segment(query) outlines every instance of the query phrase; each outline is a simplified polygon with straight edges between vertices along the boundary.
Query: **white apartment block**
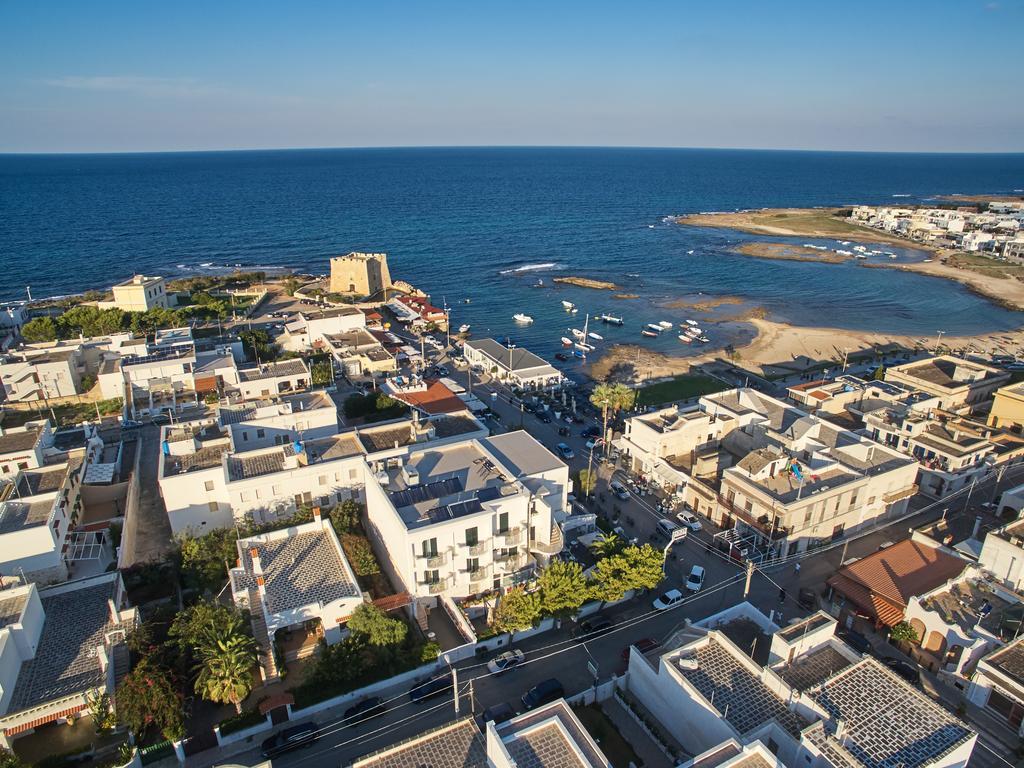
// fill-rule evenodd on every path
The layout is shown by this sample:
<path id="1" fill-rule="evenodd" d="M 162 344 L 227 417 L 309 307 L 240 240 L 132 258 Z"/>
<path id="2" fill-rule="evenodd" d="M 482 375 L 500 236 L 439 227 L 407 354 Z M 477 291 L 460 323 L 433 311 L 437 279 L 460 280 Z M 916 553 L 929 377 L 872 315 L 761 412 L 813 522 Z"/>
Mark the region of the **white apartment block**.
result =
<path id="1" fill-rule="evenodd" d="M 127 599 L 120 574 L 115 572 L 42 589 L 35 584 L 12 584 L 0 590 L 0 746 L 10 747 L 13 740 L 51 723 L 70 721 L 89 714 L 90 698 L 101 693 L 113 694 L 117 684 L 129 669 L 129 655 L 124 640 L 139 622 L 135 609 L 126 607 Z"/>
<path id="2" fill-rule="evenodd" d="M 154 308 L 166 308 L 170 305 L 164 277 L 136 275 L 113 286 L 114 299 L 110 302 L 99 302 L 98 307 L 103 308 L 117 308 L 125 311 L 136 312 L 145 312 Z"/>
<path id="3" fill-rule="evenodd" d="M 926 393 L 938 399 L 935 407 L 950 411 L 970 410 L 991 399 L 996 390 L 1009 383 L 1011 373 L 980 363 L 944 355 L 890 367 L 885 373 L 885 381 L 892 382 Z"/>
<path id="4" fill-rule="evenodd" d="M 558 522 L 566 513 L 570 484 L 567 466 L 524 431 L 516 431 L 488 438 L 467 439 L 453 444 L 424 446 L 395 461 L 376 462 L 375 471 L 367 477 L 365 492 L 371 539 L 392 577 L 420 602 L 431 602 L 443 594 L 455 599 L 490 590 L 506 588 L 531 577 L 538 563 L 544 564 L 562 549 L 562 537 Z"/>
<path id="5" fill-rule="evenodd" d="M 12 477 L 20 471 L 42 467 L 45 460 L 45 451 L 52 446 L 53 438 L 49 420 L 37 422 L 29 422 L 22 426 L 8 429 L 0 428 L 0 478 Z"/>
<path id="6" fill-rule="evenodd" d="M 338 432 L 338 419 L 337 408 L 330 396 L 323 392 L 310 392 L 286 396 L 277 401 L 253 401 L 221 406 L 218 417 L 220 425 L 231 433 L 232 443 L 238 452 L 288 444 L 297 441 L 328 437 Z"/>
<path id="7" fill-rule="evenodd" d="M 11 402 L 27 402 L 73 396 L 81 392 L 81 377 L 85 369 L 80 345 L 64 345 L 46 349 L 28 349 L 0 357 L 0 380 L 6 399 Z"/>
<path id="8" fill-rule="evenodd" d="M 232 395 L 236 395 L 243 400 L 258 400 L 301 391 L 307 388 L 311 381 L 310 369 L 302 359 L 292 359 L 279 362 L 266 363 L 238 369 L 238 382 Z"/>
<path id="9" fill-rule="evenodd" d="M 737 749 L 761 744 L 784 765 L 812 768 L 868 768 L 899 764 L 907 768 L 964 768 L 970 757 L 978 735 L 964 723 L 871 657 L 861 657 L 835 637 L 836 620 L 820 611 L 809 618 L 774 632 L 768 666 L 761 666 L 729 639 L 726 630 L 695 625 L 684 630 L 682 646 L 644 655 L 631 648 L 626 681 L 628 689 L 688 753 L 712 756 L 694 765 L 718 765 L 723 748 L 727 757 L 737 754 Z"/>
<path id="10" fill-rule="evenodd" d="M 310 312 L 302 311 L 297 318 L 285 324 L 285 333 L 278 339 L 285 350 L 304 352 L 323 346 L 325 337 L 366 329 L 366 317 L 362 311 L 354 307 L 339 307 L 326 310 Z"/>
<path id="11" fill-rule="evenodd" d="M 470 416 L 449 416 L 428 421 L 400 420 L 254 450 L 245 450 L 235 434 L 212 422 L 163 427 L 158 476 L 172 531 L 199 534 L 216 527 L 227 527 L 251 517 L 255 522 L 267 522 L 292 514 L 304 505 L 330 506 L 350 498 L 361 498 L 369 461 L 382 461 L 403 456 L 419 444 L 450 441 L 488 434 L 486 428 Z"/>

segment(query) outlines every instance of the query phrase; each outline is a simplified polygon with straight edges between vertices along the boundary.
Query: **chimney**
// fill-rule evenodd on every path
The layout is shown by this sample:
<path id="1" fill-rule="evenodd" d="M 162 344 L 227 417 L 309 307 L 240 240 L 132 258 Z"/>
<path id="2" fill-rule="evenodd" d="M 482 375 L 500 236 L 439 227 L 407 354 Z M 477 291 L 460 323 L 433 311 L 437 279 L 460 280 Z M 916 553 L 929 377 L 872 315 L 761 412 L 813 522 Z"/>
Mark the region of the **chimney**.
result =
<path id="1" fill-rule="evenodd" d="M 322 523 L 322 519 L 321 508 L 318 506 L 314 506 L 312 510 L 313 516 L 314 521 L 318 523 Z"/>
<path id="2" fill-rule="evenodd" d="M 260 577 L 263 572 L 260 555 L 258 549 L 255 547 L 251 547 L 249 552 L 250 552 L 253 573 Z"/>
<path id="3" fill-rule="evenodd" d="M 110 621 L 115 624 L 119 623 L 119 612 L 117 607 L 113 599 L 109 598 L 107 599 L 109 617 Z"/>
<path id="4" fill-rule="evenodd" d="M 979 532 L 982 520 L 982 518 L 980 515 L 976 517 L 974 525 L 971 536 L 972 539 L 976 539 Z"/>

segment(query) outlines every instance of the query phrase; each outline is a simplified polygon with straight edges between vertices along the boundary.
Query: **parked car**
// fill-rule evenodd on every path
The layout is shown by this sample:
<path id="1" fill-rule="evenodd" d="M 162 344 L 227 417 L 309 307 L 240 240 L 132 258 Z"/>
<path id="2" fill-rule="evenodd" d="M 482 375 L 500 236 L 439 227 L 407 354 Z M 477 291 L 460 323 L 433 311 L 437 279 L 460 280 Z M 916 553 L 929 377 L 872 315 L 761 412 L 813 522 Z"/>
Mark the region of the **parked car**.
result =
<path id="1" fill-rule="evenodd" d="M 591 438 L 586 441 L 585 446 L 588 450 L 593 450 L 597 445 L 597 438 Z"/>
<path id="2" fill-rule="evenodd" d="M 158 425 L 164 425 L 169 424 L 171 420 L 170 416 L 166 413 L 161 412 L 151 417 L 151 423 Z"/>
<path id="3" fill-rule="evenodd" d="M 609 486 L 614 495 L 621 500 L 628 500 L 630 497 L 630 493 L 627 488 L 616 480 L 612 480 Z"/>
<path id="4" fill-rule="evenodd" d="M 891 658 L 884 658 L 882 663 L 913 686 L 920 686 L 920 673 L 918 668 L 910 664 L 899 659 Z"/>
<path id="5" fill-rule="evenodd" d="M 606 616 L 598 616 L 591 618 L 585 619 L 579 622 L 572 632 L 573 638 L 580 642 L 586 642 L 604 634 L 610 631 L 614 626 L 614 622 Z"/>
<path id="6" fill-rule="evenodd" d="M 531 710 L 554 701 L 564 696 L 564 689 L 561 683 L 555 678 L 550 678 L 539 683 L 522 696 L 521 700 L 524 706 L 527 710 Z"/>
<path id="7" fill-rule="evenodd" d="M 686 585 L 687 589 L 696 593 L 702 588 L 705 578 L 706 573 L 704 567 L 695 564 L 692 568 L 687 580 Z"/>
<path id="8" fill-rule="evenodd" d="M 643 638 L 625 647 L 622 651 L 620 655 L 623 662 L 628 662 L 631 647 L 636 647 L 639 653 L 645 654 L 657 648 L 661 645 L 658 641 L 652 638 Z"/>
<path id="9" fill-rule="evenodd" d="M 584 429 L 580 432 L 581 437 L 588 438 L 595 438 L 600 436 L 601 431 L 600 427 L 596 426 L 589 426 Z"/>
<path id="10" fill-rule="evenodd" d="M 446 366 L 442 365 L 437 365 L 435 370 L 439 376 L 448 376 L 450 372 Z"/>
<path id="11" fill-rule="evenodd" d="M 496 676 L 512 670 L 524 661 L 525 655 L 523 651 L 518 649 L 514 649 L 502 653 L 487 663 L 487 667 L 490 672 Z"/>
<path id="12" fill-rule="evenodd" d="M 567 444 L 563 442 L 556 445 L 556 450 L 564 460 L 572 460 L 575 456 L 573 449 Z"/>
<path id="13" fill-rule="evenodd" d="M 866 637 L 862 634 L 851 629 L 842 629 L 838 634 L 840 638 L 848 645 L 856 651 L 862 654 L 868 653 L 872 650 L 872 646 Z"/>
<path id="14" fill-rule="evenodd" d="M 682 510 L 677 515 L 677 520 L 689 529 L 694 531 L 698 531 L 702 530 L 702 524 L 695 514 L 688 510 Z"/>
<path id="15" fill-rule="evenodd" d="M 683 595 L 679 590 L 671 589 L 657 597 L 653 602 L 653 608 L 658 611 L 663 611 L 675 607 L 683 602 Z"/>
<path id="16" fill-rule="evenodd" d="M 548 411 L 540 410 L 537 415 L 539 420 L 543 423 L 549 424 L 552 423 L 552 417 Z"/>
<path id="17" fill-rule="evenodd" d="M 655 536 L 669 541 L 675 541 L 684 539 L 687 534 L 687 529 L 681 528 L 673 521 L 666 518 L 658 521 L 655 528 Z"/>
<path id="18" fill-rule="evenodd" d="M 558 436 L 570 436 L 570 429 L 567 427 L 559 427 L 558 432 Z"/>
<path id="19" fill-rule="evenodd" d="M 317 741 L 319 737 L 319 730 L 316 724 L 311 721 L 284 729 L 263 741 L 261 747 L 263 758 L 270 759 L 291 751 L 308 747 Z"/>
<path id="20" fill-rule="evenodd" d="M 123 420 L 120 424 L 121 430 L 133 430 L 141 428 L 143 425 L 141 422 L 132 420 Z"/>
<path id="21" fill-rule="evenodd" d="M 497 725 L 502 723 L 515 717 L 515 712 L 512 707 L 507 703 L 503 702 L 487 708 L 478 716 L 478 723 L 483 731 L 486 723 L 492 721 Z"/>
<path id="22" fill-rule="evenodd" d="M 348 708 L 345 712 L 343 718 L 343 725 L 346 726 L 372 718 L 386 713 L 386 706 L 381 697 L 370 697 Z"/>
<path id="23" fill-rule="evenodd" d="M 413 703 L 418 704 L 423 702 L 432 697 L 450 692 L 453 687 L 453 681 L 451 673 L 446 673 L 435 677 L 416 685 L 410 691 L 410 699 Z"/>

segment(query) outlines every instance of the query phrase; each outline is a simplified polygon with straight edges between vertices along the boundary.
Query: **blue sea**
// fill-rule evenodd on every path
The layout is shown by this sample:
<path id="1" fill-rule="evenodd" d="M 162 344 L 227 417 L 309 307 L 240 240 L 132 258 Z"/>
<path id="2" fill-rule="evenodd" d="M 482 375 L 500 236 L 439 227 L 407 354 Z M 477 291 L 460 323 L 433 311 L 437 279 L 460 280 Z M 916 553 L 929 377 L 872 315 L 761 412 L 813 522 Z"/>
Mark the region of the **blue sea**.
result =
<path id="1" fill-rule="evenodd" d="M 428 148 L 418 149 L 303 150 L 112 155 L 0 156 L 0 299 L 24 298 L 27 284 L 36 298 L 105 287 L 136 272 L 170 277 L 265 267 L 288 268 L 317 274 L 328 271 L 328 257 L 353 250 L 387 251 L 393 277 L 406 279 L 452 307 L 452 325 L 471 324 L 474 334 L 508 337 L 545 355 L 554 352 L 569 326 L 581 327 L 585 314 L 608 312 L 625 318 L 623 328 L 593 327 L 606 341 L 640 343 L 677 355 L 692 352 L 671 331 L 652 341 L 638 335 L 646 322 L 698 320 L 715 346 L 746 341 L 753 329 L 727 317 L 752 306 L 764 307 L 771 318 L 797 324 L 912 334 L 977 334 L 1020 327 L 1022 319 L 949 281 L 848 263 L 839 265 L 757 259 L 731 253 L 737 243 L 767 238 L 677 225 L 666 217 L 682 213 L 766 207 L 918 202 L 949 193 L 1010 192 L 1024 188 L 1024 155 L 877 154 L 770 151 L 553 148 Z M 615 301 L 608 292 L 552 284 L 556 275 L 577 275 L 616 282 L 639 299 Z M 669 306 L 676 301 L 703 301 L 716 296 L 740 296 L 747 302 L 703 314 Z M 927 257 L 917 251 L 874 245 L 868 247 L 897 253 L 896 263 Z M 534 324 L 522 328 L 511 319 L 516 311 L 532 315 Z M 575 318 L 565 315 L 560 301 L 572 301 L 582 309 Z M 836 241 L 811 241 L 836 249 Z"/>

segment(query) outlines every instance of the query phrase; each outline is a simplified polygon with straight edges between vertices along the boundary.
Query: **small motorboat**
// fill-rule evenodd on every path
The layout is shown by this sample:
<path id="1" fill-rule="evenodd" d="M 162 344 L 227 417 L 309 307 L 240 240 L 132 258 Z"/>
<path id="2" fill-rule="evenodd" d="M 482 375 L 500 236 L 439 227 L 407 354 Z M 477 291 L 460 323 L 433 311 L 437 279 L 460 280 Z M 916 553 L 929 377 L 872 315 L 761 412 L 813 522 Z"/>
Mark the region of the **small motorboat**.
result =
<path id="1" fill-rule="evenodd" d="M 690 327 L 686 329 L 685 328 L 684 333 L 692 338 L 700 336 L 703 330 L 698 327 Z"/>
<path id="2" fill-rule="evenodd" d="M 570 310 L 569 310 L 571 314 L 575 314 L 579 312 L 578 308 L 574 307 Z"/>
<path id="3" fill-rule="evenodd" d="M 555 359 L 563 362 L 569 360 L 569 356 L 561 352 L 559 352 L 554 355 Z"/>
<path id="4" fill-rule="evenodd" d="M 679 340 L 685 343 L 690 344 L 693 339 L 689 336 L 685 334 L 679 334 L 678 336 Z"/>
<path id="5" fill-rule="evenodd" d="M 656 334 L 660 334 L 663 329 L 660 325 L 652 323 L 645 325 L 645 330 L 648 330 Z"/>
<path id="6" fill-rule="evenodd" d="M 697 341 L 701 343 L 707 343 L 709 342 L 709 338 L 704 335 L 700 335 L 702 336 L 697 337 Z"/>
<path id="7" fill-rule="evenodd" d="M 471 326 L 468 324 L 464 324 L 459 326 L 459 333 L 466 333 L 470 331 Z"/>
<path id="8" fill-rule="evenodd" d="M 614 316 L 607 314 L 603 314 L 599 316 L 600 320 L 606 323 L 619 326 L 623 326 L 623 319 L 619 317 Z"/>
<path id="9" fill-rule="evenodd" d="M 538 279 L 538 280 L 534 285 L 534 287 L 543 287 L 544 283 L 543 279 Z"/>
<path id="10" fill-rule="evenodd" d="M 674 326 L 672 323 L 665 321 L 658 321 L 657 325 L 666 330 L 670 329 Z"/>
<path id="11" fill-rule="evenodd" d="M 561 302 L 564 309 L 568 311 L 572 310 L 575 306 L 574 303 L 564 300 Z"/>
<path id="12" fill-rule="evenodd" d="M 692 249 L 687 251 L 687 255 L 691 255 L 694 254 L 694 249 L 693 251 Z"/>
<path id="13" fill-rule="evenodd" d="M 469 298 L 465 298 L 462 303 L 469 304 L 471 303 L 471 299 Z"/>
<path id="14" fill-rule="evenodd" d="M 688 325 L 696 327 L 698 325 L 697 321 L 691 319 L 687 319 L 686 322 Z"/>
<path id="15" fill-rule="evenodd" d="M 651 330 L 645 327 L 641 332 L 642 335 L 648 337 L 657 337 L 661 334 L 659 332 Z"/>
<path id="16" fill-rule="evenodd" d="M 583 342 L 578 342 L 574 344 L 574 348 L 585 351 L 593 351 L 594 346 Z"/>
<path id="17" fill-rule="evenodd" d="M 562 338 L 561 336 L 561 342 L 564 346 L 568 347 L 572 345 L 573 344 L 572 340 L 568 338 L 563 336 Z"/>
<path id="18" fill-rule="evenodd" d="M 517 323 L 528 324 L 533 322 L 533 318 L 530 316 L 523 313 L 517 313 L 513 315 L 513 318 Z"/>
<path id="19" fill-rule="evenodd" d="M 594 332 L 590 332 L 586 335 L 591 339 L 599 341 L 603 340 L 603 336 L 600 335 Z"/>
<path id="20" fill-rule="evenodd" d="M 577 349 L 574 349 L 572 353 L 574 357 L 585 359 L 586 355 L 585 351 Z"/>
<path id="21" fill-rule="evenodd" d="M 574 328 L 569 329 L 572 336 L 581 341 L 585 340 L 586 334 L 584 331 Z"/>

